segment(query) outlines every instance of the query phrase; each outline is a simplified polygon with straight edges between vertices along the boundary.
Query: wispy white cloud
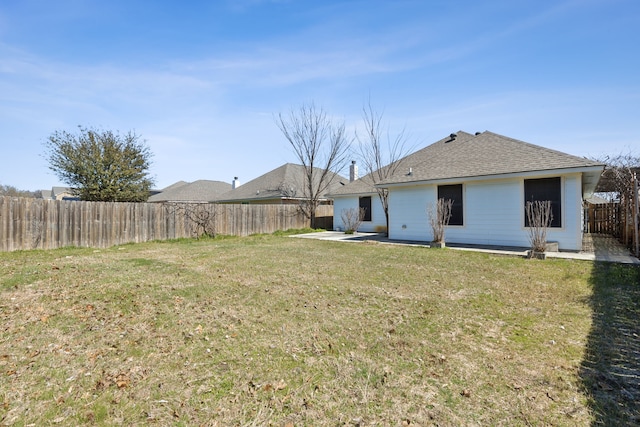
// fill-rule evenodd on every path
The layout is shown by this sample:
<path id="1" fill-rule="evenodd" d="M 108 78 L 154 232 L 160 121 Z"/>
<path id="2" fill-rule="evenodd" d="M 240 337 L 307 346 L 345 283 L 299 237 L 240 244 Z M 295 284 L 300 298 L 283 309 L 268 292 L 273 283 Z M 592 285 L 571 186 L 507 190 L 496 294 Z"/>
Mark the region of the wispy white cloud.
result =
<path id="1" fill-rule="evenodd" d="M 160 102 L 180 104 L 184 97 L 208 93 L 211 97 L 215 92 L 215 85 L 211 82 L 194 75 L 165 70 L 125 68 L 111 65 L 71 65 L 23 54 L 4 57 L 0 65 L 0 72 L 3 76 L 0 86 L 0 97 L 6 108 L 12 103 L 29 104 L 35 108 L 85 108 L 90 105 L 100 109 L 115 103 L 124 108 L 144 107 L 150 109 L 161 108 Z M 171 104 L 163 107 L 171 109 Z"/>
<path id="2" fill-rule="evenodd" d="M 387 2 L 316 2 L 307 7 L 293 1 L 289 4 L 270 4 L 270 0 L 248 0 L 203 8 L 247 26 L 261 11 L 286 11 L 293 28 L 272 32 L 267 24 L 259 34 L 234 38 L 201 40 L 196 32 L 163 51 L 153 44 L 140 60 L 136 50 L 123 60 L 110 42 L 101 39 L 113 54 L 87 56 L 46 50 L 32 39 L 0 43 L 0 143 L 23 142 L 12 156 L 32 159 L 44 137 L 59 128 L 73 129 L 77 124 L 101 126 L 121 130 L 136 129 L 151 143 L 157 158 L 155 172 L 164 184 L 173 179 L 222 179 L 238 174 L 245 181 L 287 161 L 287 148 L 273 121 L 273 114 L 312 99 L 340 118 L 345 114 L 348 128 L 356 129 L 362 104 L 370 94 L 375 105 L 386 109 L 385 116 L 392 128 L 405 128 L 425 145 L 461 128 L 471 132 L 486 129 L 580 155 L 605 140 L 628 145 L 640 131 L 637 124 L 638 88 L 629 77 L 624 88 L 580 78 L 590 70 L 566 77 L 528 75 L 525 80 L 514 79 L 509 71 L 499 68 L 521 42 L 553 43 L 546 30 L 557 25 L 572 24 L 571 17 L 587 8 L 604 11 L 604 0 L 549 2 L 534 4 L 491 2 L 481 4 L 445 2 L 424 6 L 423 1 Z M 17 168 L 0 170 L 0 182 L 22 185 L 6 178 L 34 179 Z M 55 18 L 60 22 L 72 22 L 94 12 L 85 9 Z M 111 8 L 103 6 L 114 16 L 128 9 L 124 1 Z M 534 59 L 546 70 L 543 57 Z M 616 4 L 630 5 L 629 0 L 618 0 Z M 197 40 L 194 50 L 186 41 Z M 5 19 L 0 15 L 0 34 Z M 143 33 L 133 35 L 144 39 Z"/>

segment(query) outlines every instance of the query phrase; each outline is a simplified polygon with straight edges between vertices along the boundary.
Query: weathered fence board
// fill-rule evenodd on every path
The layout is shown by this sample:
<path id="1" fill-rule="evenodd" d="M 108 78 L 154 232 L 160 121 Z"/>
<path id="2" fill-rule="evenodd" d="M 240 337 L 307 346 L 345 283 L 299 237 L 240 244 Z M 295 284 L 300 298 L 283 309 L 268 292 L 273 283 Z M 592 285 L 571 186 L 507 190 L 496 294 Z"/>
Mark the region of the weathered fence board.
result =
<path id="1" fill-rule="evenodd" d="M 617 203 L 605 203 L 601 204 L 588 204 L 585 210 L 586 226 L 586 231 L 590 233 L 594 233 L 609 234 L 619 236 L 621 219 L 620 205 Z"/>
<path id="2" fill-rule="evenodd" d="M 585 207 L 585 231 L 591 233 L 596 233 L 609 234 L 617 237 L 619 241 L 637 253 L 639 245 L 637 241 L 639 232 L 636 218 L 637 212 L 636 201 L 627 200 L 625 203 L 616 203 L 590 204 Z"/>
<path id="3" fill-rule="evenodd" d="M 32 249 L 54 249 L 60 247 L 71 246 L 103 248 L 126 243 L 192 237 L 202 232 L 193 214 L 196 210 L 206 215 L 215 234 L 243 236 L 260 233 L 270 233 L 280 230 L 309 227 L 309 222 L 295 205 L 188 204 L 136 203 L 92 202 L 0 197 L 0 251 L 8 251 Z M 327 224 L 331 223 L 334 206 L 320 206 L 317 215 L 325 218 Z"/>

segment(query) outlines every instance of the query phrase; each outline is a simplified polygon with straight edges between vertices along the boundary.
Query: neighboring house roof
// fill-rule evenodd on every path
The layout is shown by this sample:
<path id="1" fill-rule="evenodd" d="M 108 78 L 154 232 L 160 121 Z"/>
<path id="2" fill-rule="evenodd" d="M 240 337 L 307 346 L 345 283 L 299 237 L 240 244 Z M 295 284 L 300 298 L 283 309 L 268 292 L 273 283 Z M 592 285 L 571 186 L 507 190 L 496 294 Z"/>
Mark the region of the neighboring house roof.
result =
<path id="1" fill-rule="evenodd" d="M 584 200 L 588 203 L 591 204 L 608 204 L 612 201 L 598 195 L 595 194 L 590 197 Z"/>
<path id="2" fill-rule="evenodd" d="M 62 194 L 71 194 L 72 190 L 70 187 L 54 186 L 53 185 L 51 193 L 54 198 L 59 195 Z"/>
<path id="3" fill-rule="evenodd" d="M 79 197 L 73 195 L 71 188 L 67 187 L 57 186 L 53 186 L 51 193 L 51 198 L 55 200 L 79 200 Z"/>
<path id="4" fill-rule="evenodd" d="M 353 181 L 337 187 L 327 196 L 331 197 L 335 197 L 357 195 L 368 195 L 376 193 L 376 189 L 372 177 L 372 173 L 371 173 Z"/>
<path id="5" fill-rule="evenodd" d="M 184 181 L 180 180 L 182 181 L 178 181 L 173 184 L 170 185 L 161 190 L 161 192 L 163 191 L 167 191 L 173 189 L 186 185 L 191 184 L 188 182 Z"/>
<path id="6" fill-rule="evenodd" d="M 150 196 L 147 202 L 207 202 L 216 201 L 219 196 L 227 191 L 231 188 L 231 184 L 219 181 L 203 180 L 199 180 L 191 183 L 180 181 L 173 184 L 167 187 L 157 194 Z"/>
<path id="7" fill-rule="evenodd" d="M 306 193 L 304 188 L 305 176 L 305 171 L 304 166 L 290 163 L 287 163 L 222 195 L 217 201 L 224 202 L 257 201 L 263 200 L 284 199 L 303 199 Z M 330 172 L 332 181 L 327 191 L 329 192 L 346 182 L 346 179 L 334 173 Z M 314 174 L 319 177 L 323 170 L 315 167 L 318 173 Z"/>
<path id="8" fill-rule="evenodd" d="M 404 158 L 402 169 L 379 185 L 401 185 L 429 181 L 451 180 L 512 174 L 525 174 L 529 172 L 572 170 L 583 172 L 583 192 L 588 193 L 594 190 L 604 165 L 598 162 L 517 140 L 487 131 L 473 135 L 465 132 L 459 131 L 428 146 Z"/>

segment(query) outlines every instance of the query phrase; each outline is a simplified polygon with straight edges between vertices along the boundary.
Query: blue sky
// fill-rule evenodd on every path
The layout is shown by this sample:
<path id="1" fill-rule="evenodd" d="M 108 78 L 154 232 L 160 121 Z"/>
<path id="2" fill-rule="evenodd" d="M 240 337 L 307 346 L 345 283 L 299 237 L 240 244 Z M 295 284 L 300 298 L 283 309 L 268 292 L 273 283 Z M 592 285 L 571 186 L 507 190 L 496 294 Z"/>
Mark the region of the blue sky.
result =
<path id="1" fill-rule="evenodd" d="M 313 101 L 353 132 L 359 125 L 363 104 L 369 101 L 383 116 L 392 134 L 405 128 L 419 149 L 457 130 L 472 132 L 487 130 L 579 156 L 599 156 L 639 150 L 640 138 L 640 2 L 633 0 L 374 1 L 261 0 L 179 1 L 94 0 L 2 0 L 0 6 L 0 183 L 24 190 L 44 189 L 63 184 L 47 167 L 43 143 L 56 130 L 74 131 L 79 125 L 140 134 L 154 154 L 151 173 L 160 189 L 180 180 L 212 179 L 229 182 L 237 175 L 243 183 L 296 158 L 275 123 L 274 116 Z"/>

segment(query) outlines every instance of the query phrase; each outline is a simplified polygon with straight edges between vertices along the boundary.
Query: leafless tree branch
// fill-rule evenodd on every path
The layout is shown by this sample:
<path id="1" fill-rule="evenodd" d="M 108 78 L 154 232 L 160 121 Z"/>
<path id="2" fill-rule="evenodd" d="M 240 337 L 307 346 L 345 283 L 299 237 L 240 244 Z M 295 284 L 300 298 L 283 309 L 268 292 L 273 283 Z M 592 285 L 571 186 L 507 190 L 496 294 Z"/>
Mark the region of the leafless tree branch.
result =
<path id="1" fill-rule="evenodd" d="M 365 174 L 362 179 L 373 186 L 385 181 L 397 172 L 403 165 L 403 159 L 413 150 L 414 145 L 409 144 L 409 139 L 405 127 L 393 137 L 388 129 L 384 130 L 382 125 L 383 113 L 375 110 L 369 100 L 362 110 L 362 116 L 365 130 L 360 134 L 356 131 L 356 139 L 358 143 L 358 151 L 357 155 L 363 166 Z M 379 187 L 375 187 L 385 214 L 387 231 L 389 224 L 388 189 Z"/>
<path id="2" fill-rule="evenodd" d="M 279 114 L 276 120 L 277 125 L 291 146 L 298 160 L 305 170 L 301 208 L 304 213 L 311 221 L 311 226 L 315 228 L 315 220 L 317 207 L 332 184 L 336 174 L 340 173 L 346 166 L 350 141 L 345 134 L 345 126 L 343 122 L 335 123 L 329 118 L 324 110 L 312 104 L 304 104 L 297 110 L 292 109 L 287 115 Z"/>
<path id="3" fill-rule="evenodd" d="M 452 212 L 453 200 L 440 198 L 435 202 L 430 204 L 427 209 L 427 213 L 429 218 L 429 222 L 431 226 L 433 234 L 433 242 L 444 242 L 445 234 L 445 229 L 449 222 Z"/>
<path id="4" fill-rule="evenodd" d="M 527 201 L 525 206 L 528 223 L 529 237 L 532 251 L 537 252 L 543 252 L 546 250 L 547 242 L 547 231 L 551 224 L 553 217 L 551 201 Z"/>
<path id="5" fill-rule="evenodd" d="M 165 209 L 172 214 L 183 217 L 186 221 L 186 225 L 189 229 L 191 234 L 197 239 L 205 235 L 211 237 L 216 237 L 216 221 L 217 207 L 215 204 L 201 203 L 186 203 L 164 202 Z"/>
<path id="6" fill-rule="evenodd" d="M 343 223 L 345 227 L 345 233 L 352 233 L 356 232 L 362 223 L 364 219 L 365 215 L 365 208 L 353 208 L 348 208 L 342 209 L 341 214 L 341 218 Z"/>

